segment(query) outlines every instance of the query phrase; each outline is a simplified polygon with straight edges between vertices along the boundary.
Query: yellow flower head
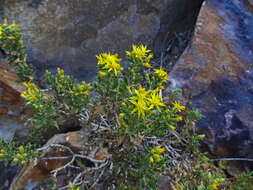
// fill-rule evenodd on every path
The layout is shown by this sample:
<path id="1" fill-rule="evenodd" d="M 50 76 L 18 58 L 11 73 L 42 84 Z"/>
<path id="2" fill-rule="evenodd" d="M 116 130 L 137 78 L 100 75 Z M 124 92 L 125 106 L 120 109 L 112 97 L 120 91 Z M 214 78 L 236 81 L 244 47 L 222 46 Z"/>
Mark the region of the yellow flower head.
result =
<path id="1" fill-rule="evenodd" d="M 147 68 L 151 68 L 152 67 L 147 61 L 143 66 Z"/>
<path id="2" fill-rule="evenodd" d="M 217 185 L 218 184 L 214 183 L 209 186 L 209 187 L 214 190 L 215 190 L 219 189 L 217 187 Z"/>
<path id="3" fill-rule="evenodd" d="M 23 145 L 19 146 L 19 151 L 22 153 L 24 151 L 24 147 L 22 146 Z"/>
<path id="4" fill-rule="evenodd" d="M 159 154 L 155 154 L 153 155 L 157 162 L 161 161 L 161 158 Z"/>
<path id="5" fill-rule="evenodd" d="M 145 100 L 139 99 L 137 101 L 129 99 L 131 100 L 129 100 L 133 105 L 134 103 L 135 107 L 132 111 L 131 114 L 135 113 L 136 112 L 138 113 L 138 117 L 139 119 L 141 115 L 143 119 L 145 115 L 145 110 L 148 111 L 148 109 L 146 103 L 143 101 Z"/>
<path id="6" fill-rule="evenodd" d="M 153 148 L 152 148 L 150 152 L 153 154 L 160 154 L 164 152 L 165 150 L 164 146 L 163 148 L 162 148 L 158 146 L 157 146 Z"/>
<path id="7" fill-rule="evenodd" d="M 183 117 L 182 116 L 178 116 L 178 121 L 182 121 L 183 119 Z"/>
<path id="8" fill-rule="evenodd" d="M 166 104 L 162 103 L 162 99 L 159 92 L 155 91 L 153 91 L 150 98 L 148 98 L 148 100 L 150 104 L 150 105 L 149 109 L 153 109 L 153 107 L 156 107 L 159 112 L 161 112 L 161 110 L 159 106 L 166 106 L 164 105 Z"/>
<path id="9" fill-rule="evenodd" d="M 149 61 L 153 56 L 151 53 L 148 57 L 147 54 L 152 50 L 148 50 L 147 48 L 148 47 L 141 44 L 140 46 L 132 45 L 132 51 L 130 52 L 131 51 L 126 51 L 126 55 L 130 58 L 134 60 L 137 60 L 142 62 L 146 61 L 144 62 L 149 62 Z"/>
<path id="10" fill-rule="evenodd" d="M 14 158 L 13 161 L 15 163 L 19 161 L 19 159 L 18 158 Z"/>
<path id="11" fill-rule="evenodd" d="M 57 73 L 60 75 L 64 75 L 64 70 L 59 68 L 57 68 Z"/>
<path id="12" fill-rule="evenodd" d="M 149 160 L 150 163 L 153 163 L 154 161 L 153 157 L 150 157 Z"/>
<path id="13" fill-rule="evenodd" d="M 149 95 L 150 91 L 146 91 L 146 89 L 141 86 L 140 85 L 138 91 L 136 88 L 134 91 L 136 95 L 136 96 L 129 97 L 131 98 L 129 99 L 136 100 L 143 100 L 143 101 L 148 98 L 146 97 Z"/>
<path id="14" fill-rule="evenodd" d="M 157 149 L 157 153 L 161 154 L 161 152 L 162 154 L 165 150 L 164 146 L 163 148 L 159 147 Z"/>
<path id="15" fill-rule="evenodd" d="M 167 72 L 165 71 L 163 70 L 165 69 L 154 69 L 154 72 L 155 76 L 159 77 L 160 78 L 162 82 L 166 82 L 168 80 L 167 76 Z"/>
<path id="16" fill-rule="evenodd" d="M 105 72 L 99 71 L 98 74 L 99 77 L 101 78 L 105 76 L 107 74 Z"/>
<path id="17" fill-rule="evenodd" d="M 171 125 L 169 125 L 169 128 L 173 131 L 177 130 L 175 129 L 177 128 Z"/>
<path id="18" fill-rule="evenodd" d="M 173 106 L 173 109 L 179 112 L 183 111 L 184 109 L 185 111 L 185 106 L 181 106 L 180 103 L 180 101 L 175 101 L 173 104 L 174 108 Z"/>
<path id="19" fill-rule="evenodd" d="M 119 62 L 120 64 L 121 59 L 119 57 L 118 59 L 118 54 L 103 53 L 99 55 L 96 55 L 96 56 L 98 60 L 98 65 L 102 65 L 103 67 L 102 69 L 108 70 L 108 72 L 113 71 L 114 71 L 115 76 L 117 76 L 119 72 L 120 72 L 124 69 L 120 66 Z"/>

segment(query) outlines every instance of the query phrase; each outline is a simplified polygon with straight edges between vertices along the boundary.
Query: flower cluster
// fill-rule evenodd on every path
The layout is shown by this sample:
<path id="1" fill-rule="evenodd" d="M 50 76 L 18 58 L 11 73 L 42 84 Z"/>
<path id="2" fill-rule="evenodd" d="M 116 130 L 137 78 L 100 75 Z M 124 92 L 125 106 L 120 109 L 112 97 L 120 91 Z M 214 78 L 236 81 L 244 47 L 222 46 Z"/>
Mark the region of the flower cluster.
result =
<path id="1" fill-rule="evenodd" d="M 46 78 L 46 82 L 50 87 L 56 99 L 57 97 L 67 105 L 70 110 L 71 114 L 76 114 L 74 113 L 80 112 L 81 109 L 88 104 L 88 97 L 91 87 L 91 85 L 86 83 L 87 82 L 83 81 L 79 84 L 71 77 L 69 75 L 65 75 L 64 70 L 59 68 L 57 68 L 57 72 L 55 76 L 49 72 L 47 69 L 45 73 Z"/>
<path id="2" fill-rule="evenodd" d="M 25 151 L 23 146 L 22 145 L 17 149 L 19 149 L 19 153 L 17 153 L 15 158 L 13 160 L 14 163 L 20 162 L 21 164 L 25 164 L 26 163 L 27 153 Z"/>
<path id="3" fill-rule="evenodd" d="M 115 76 L 117 76 L 123 69 L 119 64 L 121 60 L 122 59 L 118 58 L 118 54 L 104 53 L 97 55 L 96 56 L 98 60 L 98 66 L 101 66 L 102 71 L 103 70 L 107 70 L 109 72 L 113 71 Z M 101 77 L 102 77 L 107 73 L 100 71 L 99 73 L 100 78 Z"/>
<path id="4" fill-rule="evenodd" d="M 146 89 L 140 86 L 139 87 L 138 91 L 136 88 L 134 91 L 135 95 L 130 97 L 129 100 L 135 107 L 134 108 L 131 113 L 133 113 L 137 112 L 138 113 L 138 117 L 139 119 L 141 115 L 143 119 L 144 115 L 145 117 L 145 111 L 147 111 L 151 110 L 155 107 L 160 113 L 161 111 L 160 106 L 165 106 L 164 102 L 163 104 L 162 102 L 162 98 L 159 91 L 155 90 L 150 90 L 146 91 Z"/>
<path id="5" fill-rule="evenodd" d="M 165 72 L 164 69 L 154 69 L 154 74 L 157 78 L 158 76 L 158 78 L 161 82 L 162 83 L 166 82 L 168 79 L 166 70 Z"/>
<path id="6" fill-rule="evenodd" d="M 147 68 L 151 68 L 151 65 L 149 64 L 150 60 L 151 59 L 153 58 L 153 54 L 149 52 L 151 52 L 152 51 L 147 49 L 147 46 L 142 45 L 138 46 L 134 45 L 132 47 L 132 51 L 126 51 L 126 54 L 129 60 L 135 62 L 141 62 L 143 66 Z"/>
<path id="7" fill-rule="evenodd" d="M 1 139 L 0 140 L 0 160 L 4 162 L 5 166 L 6 165 L 9 163 L 11 163 L 11 165 L 20 164 L 24 164 L 30 159 L 38 156 L 38 152 L 36 150 L 32 150 L 32 145 L 30 144 L 22 145 L 18 146 L 16 143 L 12 142 L 7 142 Z"/>
<path id="8" fill-rule="evenodd" d="M 35 107 L 36 108 L 40 108 L 41 106 L 40 102 L 41 102 L 43 95 L 39 90 L 35 84 L 30 81 L 29 82 L 25 82 L 23 83 L 26 88 L 26 92 L 25 90 L 22 94 L 21 92 L 21 97 L 22 97 L 26 100 L 26 104 L 29 105 L 31 105 Z"/>
<path id="9" fill-rule="evenodd" d="M 160 162 L 161 160 L 161 154 L 165 152 L 165 148 L 162 148 L 158 146 L 157 146 L 153 148 L 152 148 L 150 152 L 151 154 L 150 158 L 149 156 L 149 161 L 150 163 L 154 163 L 156 160 L 156 162 Z"/>

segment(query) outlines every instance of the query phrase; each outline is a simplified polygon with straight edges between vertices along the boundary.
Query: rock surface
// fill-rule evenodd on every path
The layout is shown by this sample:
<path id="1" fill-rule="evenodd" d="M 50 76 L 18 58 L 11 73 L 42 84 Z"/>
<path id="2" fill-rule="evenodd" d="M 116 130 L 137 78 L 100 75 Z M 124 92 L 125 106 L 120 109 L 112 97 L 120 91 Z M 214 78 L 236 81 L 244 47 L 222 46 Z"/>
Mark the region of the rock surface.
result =
<path id="1" fill-rule="evenodd" d="M 203 0 L 135 0 L 75 0 L 70 1 L 62 0 L 0 0 L 0 15 L 7 18 L 11 24 L 14 22 L 20 25 L 21 30 L 24 35 L 24 43 L 26 46 L 28 54 L 28 60 L 36 66 L 39 76 L 46 68 L 53 71 L 59 66 L 69 73 L 80 79 L 90 79 L 95 74 L 96 66 L 96 59 L 95 54 L 104 51 L 118 52 L 122 55 L 125 50 L 130 48 L 132 43 L 142 43 L 154 48 L 157 56 L 159 57 L 165 40 L 175 32 L 185 30 L 193 25 Z"/>
<path id="2" fill-rule="evenodd" d="M 183 88 L 183 97 L 191 106 L 200 110 L 205 117 L 200 121 L 197 125 L 201 132 L 207 134 L 206 142 L 212 152 L 219 157 L 234 157 L 253 158 L 253 58 L 253 27 L 252 0 L 241 1 L 233 0 L 229 1 L 223 0 L 207 0 L 205 6 L 202 7 L 196 26 L 195 36 L 191 44 L 184 53 L 170 74 L 173 86 Z M 252 163 L 246 162 L 240 162 L 240 166 L 253 169 Z M 231 169 L 230 174 L 235 174 L 235 170 Z"/>
<path id="3" fill-rule="evenodd" d="M 94 138 L 88 128 L 83 128 L 82 130 L 73 132 L 69 132 L 65 134 L 56 135 L 48 141 L 43 150 L 42 157 L 40 160 L 34 160 L 23 167 L 17 177 L 13 182 L 10 189 L 10 190 L 31 189 L 43 185 L 43 183 L 49 184 L 50 179 L 52 179 L 52 171 L 63 166 L 71 161 L 73 155 L 68 151 L 61 151 L 65 148 L 58 149 L 50 148 L 49 147 L 56 144 L 59 145 L 63 145 L 69 148 L 76 154 L 81 154 L 89 156 L 97 160 L 102 160 L 108 156 L 107 149 L 102 146 L 103 141 L 98 138 Z M 67 185 L 66 182 L 70 181 L 67 170 L 63 170 L 57 174 L 57 184 L 58 188 Z M 83 160 L 84 166 L 86 168 L 90 167 L 94 167 L 94 163 L 88 160 Z M 60 159 L 47 159 L 54 157 L 64 157 L 68 156 L 70 158 Z"/>
<path id="4" fill-rule="evenodd" d="M 24 90 L 24 86 L 21 84 L 16 82 L 17 78 L 14 70 L 9 66 L 3 62 L 0 61 L 0 138 L 2 138 L 6 140 L 11 140 L 17 128 L 21 128 L 23 124 L 20 119 L 20 115 L 23 109 L 23 101 L 21 97 L 20 98 L 20 93 Z"/>

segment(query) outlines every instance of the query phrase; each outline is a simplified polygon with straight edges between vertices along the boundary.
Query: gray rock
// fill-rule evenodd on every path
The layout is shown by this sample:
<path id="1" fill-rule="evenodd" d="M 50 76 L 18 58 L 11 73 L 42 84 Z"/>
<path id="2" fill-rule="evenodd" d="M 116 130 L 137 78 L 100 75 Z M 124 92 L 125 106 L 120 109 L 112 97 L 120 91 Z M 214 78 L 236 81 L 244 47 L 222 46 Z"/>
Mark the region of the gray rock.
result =
<path id="1" fill-rule="evenodd" d="M 28 60 L 34 64 L 37 69 L 38 75 L 42 74 L 46 68 L 55 71 L 55 67 L 61 67 L 68 73 L 72 74 L 81 79 L 88 79 L 93 78 L 96 70 L 96 59 L 95 54 L 105 51 L 119 52 L 123 56 L 126 49 L 129 49 L 133 43 L 137 44 L 141 43 L 146 44 L 153 49 L 159 58 L 165 39 L 176 31 L 184 30 L 187 28 L 192 27 L 198 13 L 201 4 L 203 0 L 158 0 L 153 1 L 147 0 L 77 0 L 73 1 L 61 0 L 0 0 L 0 14 L 8 19 L 10 23 L 18 23 L 24 35 L 24 41 L 28 54 Z"/>

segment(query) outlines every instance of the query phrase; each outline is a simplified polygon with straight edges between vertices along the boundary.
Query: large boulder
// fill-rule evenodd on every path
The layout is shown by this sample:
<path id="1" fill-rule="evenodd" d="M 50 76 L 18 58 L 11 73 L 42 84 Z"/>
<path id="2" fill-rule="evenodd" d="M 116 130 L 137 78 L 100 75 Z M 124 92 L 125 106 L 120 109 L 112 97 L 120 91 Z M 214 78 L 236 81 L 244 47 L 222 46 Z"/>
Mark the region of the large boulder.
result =
<path id="1" fill-rule="evenodd" d="M 18 79 L 15 73 L 15 70 L 3 61 L 0 60 L 0 138 L 7 140 L 11 140 L 13 137 L 16 130 L 23 127 L 23 122 L 22 122 L 20 117 L 23 110 L 23 106 L 24 106 L 22 98 L 20 97 L 20 93 L 25 90 L 25 88 L 22 84 L 17 82 Z"/>
<path id="2" fill-rule="evenodd" d="M 207 0 L 205 5 L 202 8 L 196 26 L 195 36 L 192 41 L 191 45 L 187 48 L 170 74 L 173 86 L 183 88 L 183 97 L 192 107 L 197 108 L 201 111 L 204 117 L 197 125 L 201 132 L 206 134 L 205 142 L 209 147 L 211 151 L 219 157 L 232 157 L 253 158 L 253 61 L 253 26 L 252 1 L 218 0 Z M 253 169 L 252 163 L 244 161 L 238 163 L 245 168 Z"/>
<path id="3" fill-rule="evenodd" d="M 126 0 L 77 0 L 73 1 L 57 0 L 0 0 L 0 15 L 7 18 L 9 22 L 19 24 L 24 36 L 24 43 L 26 46 L 28 54 L 28 60 L 36 65 L 38 75 L 47 68 L 53 71 L 59 66 L 69 73 L 81 79 L 87 79 L 95 75 L 96 63 L 96 59 L 95 54 L 104 51 L 109 51 L 118 52 L 123 55 L 124 51 L 130 48 L 133 43 L 143 43 L 155 48 L 157 56 L 160 56 L 162 46 L 167 37 L 176 31 L 185 30 L 193 25 L 203 0 Z"/>

